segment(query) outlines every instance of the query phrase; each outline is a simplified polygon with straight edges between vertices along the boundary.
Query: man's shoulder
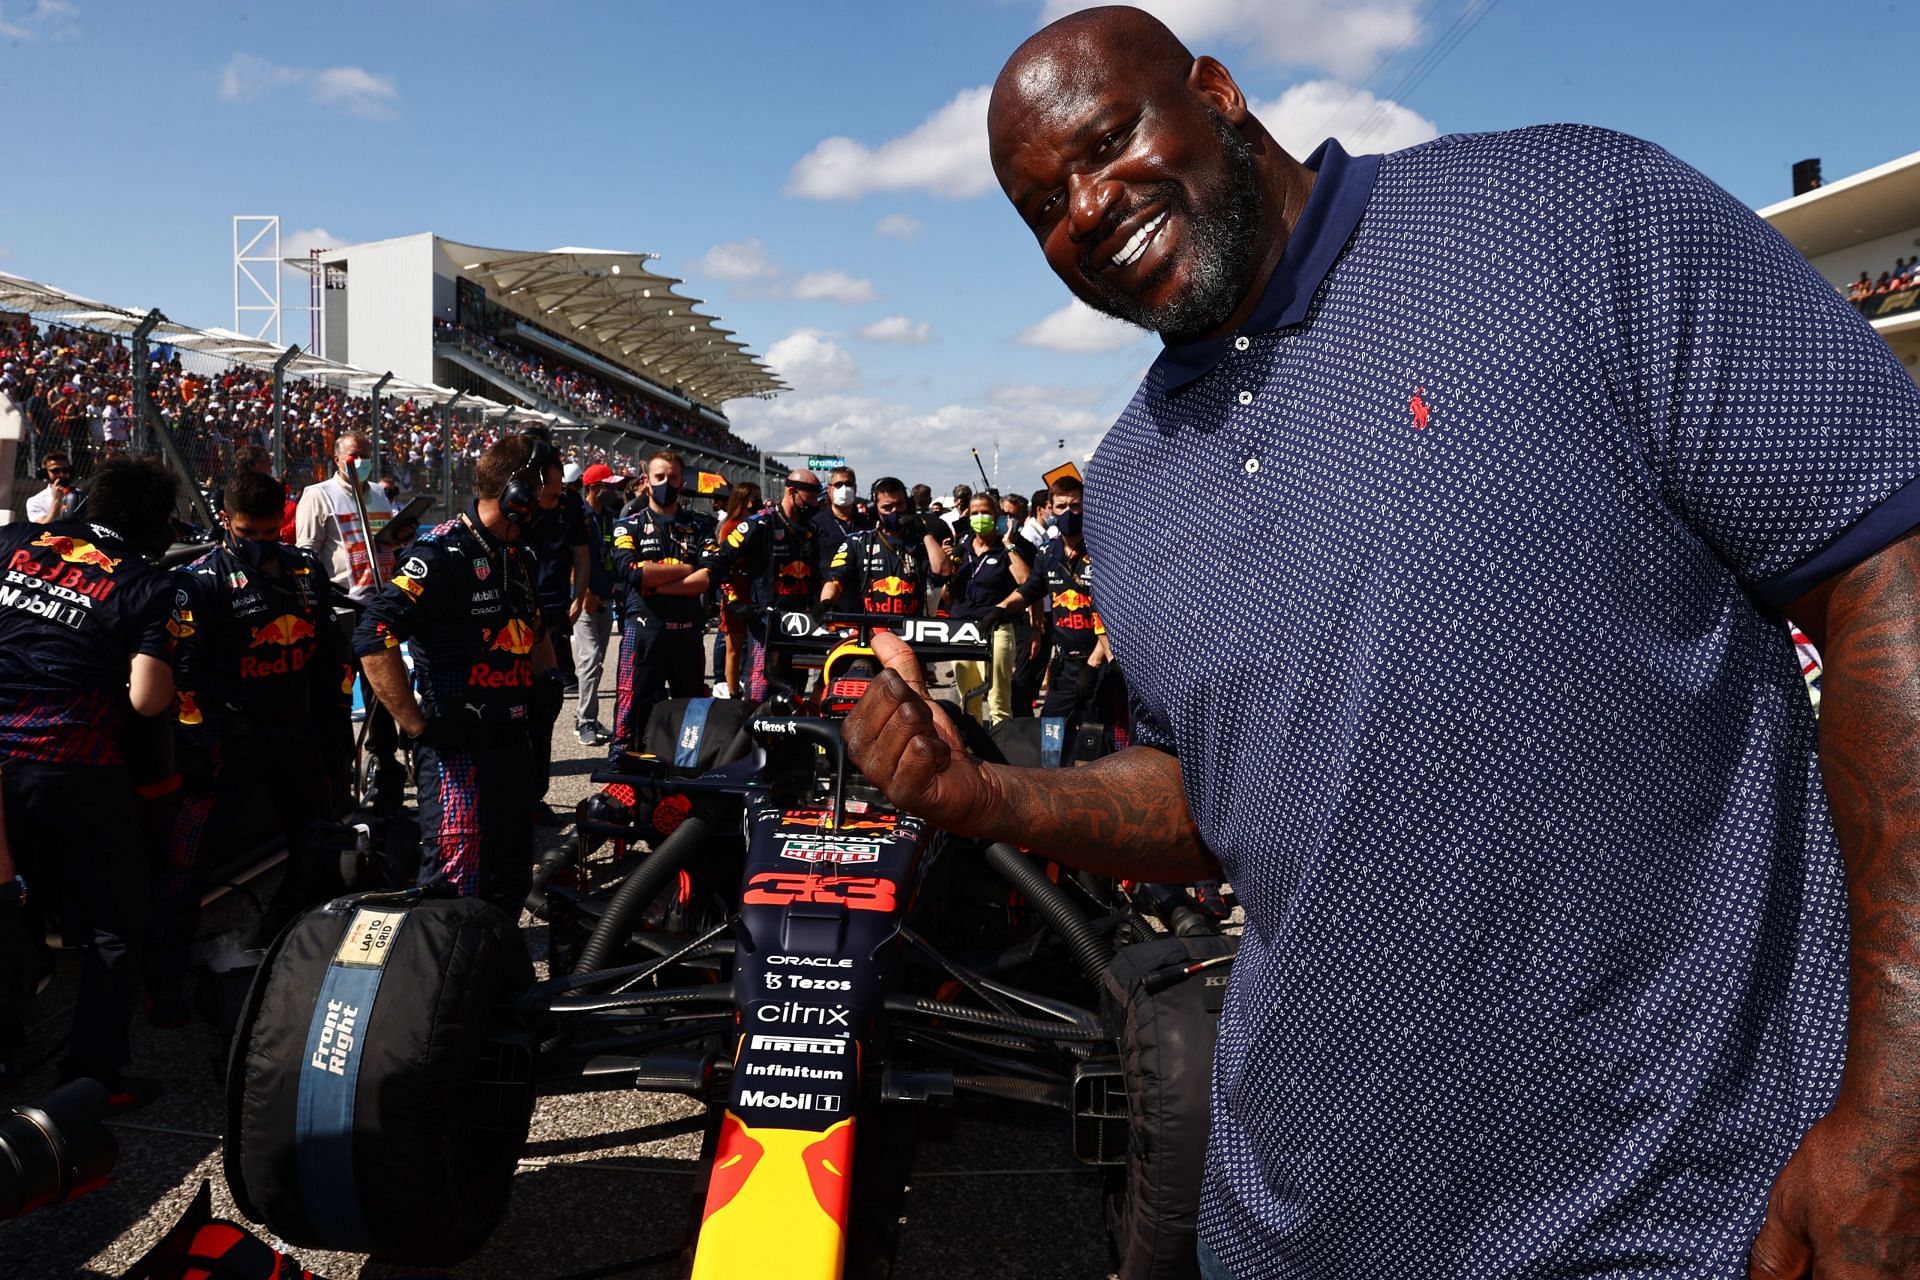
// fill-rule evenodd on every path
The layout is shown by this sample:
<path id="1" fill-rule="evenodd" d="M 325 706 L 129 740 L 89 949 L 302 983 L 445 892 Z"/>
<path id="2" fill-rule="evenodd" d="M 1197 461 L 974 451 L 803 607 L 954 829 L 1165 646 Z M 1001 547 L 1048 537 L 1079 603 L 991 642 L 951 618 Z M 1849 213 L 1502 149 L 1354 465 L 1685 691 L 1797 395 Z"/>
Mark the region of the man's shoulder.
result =
<path id="1" fill-rule="evenodd" d="M 1577 123 L 1552 123 L 1491 132 L 1448 134 L 1384 156 L 1374 191 L 1390 199 L 1404 188 L 1456 183 L 1464 179 L 1474 184 L 1474 202 L 1519 203 L 1541 211 L 1542 219 L 1562 219 L 1571 211 L 1543 199 L 1547 192 L 1591 187 L 1597 179 L 1626 172 L 1658 147 L 1642 139 L 1610 129 Z"/>

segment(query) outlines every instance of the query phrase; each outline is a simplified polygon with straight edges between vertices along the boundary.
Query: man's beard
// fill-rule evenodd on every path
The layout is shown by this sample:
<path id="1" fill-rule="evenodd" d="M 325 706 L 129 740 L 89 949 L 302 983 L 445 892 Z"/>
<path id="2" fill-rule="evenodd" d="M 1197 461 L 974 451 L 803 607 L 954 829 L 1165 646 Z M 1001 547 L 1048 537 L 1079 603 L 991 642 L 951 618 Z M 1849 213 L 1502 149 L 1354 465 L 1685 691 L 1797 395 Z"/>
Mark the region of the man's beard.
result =
<path id="1" fill-rule="evenodd" d="M 1149 292 L 1183 265 L 1188 265 L 1189 284 L 1166 303 L 1152 307 L 1109 283 L 1086 254 L 1080 261 L 1081 276 L 1091 296 L 1081 295 L 1091 307 L 1174 340 L 1206 333 L 1225 323 L 1253 284 L 1257 259 L 1261 201 L 1257 172 L 1250 144 L 1220 115 L 1212 112 L 1211 119 L 1229 166 L 1220 182 L 1200 192 L 1198 209 L 1178 183 L 1157 183 L 1133 209 L 1164 200 L 1170 216 L 1178 214 L 1190 239 L 1179 253 L 1168 256 L 1139 286 L 1138 293 Z M 1129 208 L 1115 218 L 1116 223 L 1134 212 Z M 1108 236 L 1100 235 L 1093 242 L 1102 244 Z"/>

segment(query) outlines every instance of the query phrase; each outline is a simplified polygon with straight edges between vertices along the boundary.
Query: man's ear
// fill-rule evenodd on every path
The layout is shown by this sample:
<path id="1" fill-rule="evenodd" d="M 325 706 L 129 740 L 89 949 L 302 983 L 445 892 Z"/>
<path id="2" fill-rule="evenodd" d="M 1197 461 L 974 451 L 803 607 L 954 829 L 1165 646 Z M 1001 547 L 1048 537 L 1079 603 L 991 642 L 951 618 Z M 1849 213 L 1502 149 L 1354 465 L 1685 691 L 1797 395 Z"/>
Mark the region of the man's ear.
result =
<path id="1" fill-rule="evenodd" d="M 1231 74 L 1224 65 L 1211 57 L 1203 55 L 1195 59 L 1187 76 L 1187 86 L 1237 129 L 1250 118 L 1246 99 Z"/>

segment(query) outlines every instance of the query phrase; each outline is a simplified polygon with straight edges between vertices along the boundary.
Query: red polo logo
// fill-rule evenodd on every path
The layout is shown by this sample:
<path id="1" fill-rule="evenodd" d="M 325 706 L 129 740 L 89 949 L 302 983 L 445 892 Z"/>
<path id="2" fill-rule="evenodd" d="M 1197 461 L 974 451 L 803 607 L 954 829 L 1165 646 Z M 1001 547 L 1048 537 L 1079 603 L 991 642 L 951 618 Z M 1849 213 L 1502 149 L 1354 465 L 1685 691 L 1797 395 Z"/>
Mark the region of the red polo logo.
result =
<path id="1" fill-rule="evenodd" d="M 1424 399 L 1424 386 L 1420 386 L 1409 401 L 1409 407 L 1412 415 L 1413 425 L 1416 430 L 1425 429 L 1429 421 L 1430 407 Z"/>

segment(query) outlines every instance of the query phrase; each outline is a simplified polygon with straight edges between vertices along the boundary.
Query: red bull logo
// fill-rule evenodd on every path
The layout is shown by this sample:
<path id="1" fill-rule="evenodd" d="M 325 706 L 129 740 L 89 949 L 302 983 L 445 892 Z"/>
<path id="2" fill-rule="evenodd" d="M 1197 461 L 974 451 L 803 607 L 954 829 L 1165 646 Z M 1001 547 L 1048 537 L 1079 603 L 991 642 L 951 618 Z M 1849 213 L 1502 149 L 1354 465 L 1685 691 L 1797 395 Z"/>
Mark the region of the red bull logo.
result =
<path id="1" fill-rule="evenodd" d="M 791 561 L 779 565 L 776 572 L 776 593 L 780 596 L 790 596 L 807 594 L 811 579 L 811 566 L 803 561 Z"/>
<path id="2" fill-rule="evenodd" d="M 196 694 L 192 691 L 183 689 L 177 692 L 177 719 L 181 725 L 201 725 L 204 721 L 203 714 L 197 705 Z"/>
<path id="3" fill-rule="evenodd" d="M 537 638 L 531 626 L 518 619 L 510 619 L 500 630 L 491 643 L 490 649 L 517 655 L 527 655 L 535 645 Z"/>
<path id="4" fill-rule="evenodd" d="M 240 663 L 241 679 L 263 679 L 299 673 L 313 656 L 315 631 L 312 622 L 296 615 L 282 615 L 251 630 L 250 649 L 268 647 L 283 650 L 274 657 L 257 656 L 251 653 L 242 655 Z"/>
<path id="5" fill-rule="evenodd" d="M 51 550 L 67 563 L 91 566 L 110 575 L 121 561 L 106 554 L 89 541 L 46 532 L 30 545 Z"/>
<path id="6" fill-rule="evenodd" d="M 1090 594 L 1071 588 L 1054 593 L 1053 598 L 1056 610 L 1078 612 L 1091 608 L 1093 602 Z"/>
<path id="7" fill-rule="evenodd" d="M 301 641 L 315 638 L 315 629 L 310 621 L 296 615 L 282 615 L 267 623 L 252 628 L 249 648 L 256 648 L 271 644 L 283 647 L 292 647 Z"/>
<path id="8" fill-rule="evenodd" d="M 912 582 L 896 575 L 889 575 L 869 580 L 865 607 L 869 613 L 893 615 L 903 615 L 914 611 L 917 600 L 917 592 Z"/>

